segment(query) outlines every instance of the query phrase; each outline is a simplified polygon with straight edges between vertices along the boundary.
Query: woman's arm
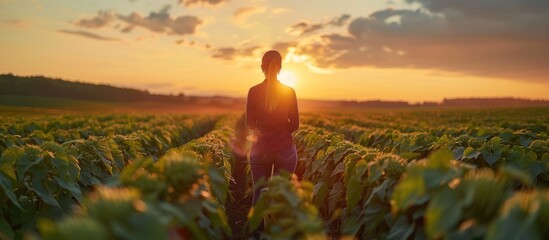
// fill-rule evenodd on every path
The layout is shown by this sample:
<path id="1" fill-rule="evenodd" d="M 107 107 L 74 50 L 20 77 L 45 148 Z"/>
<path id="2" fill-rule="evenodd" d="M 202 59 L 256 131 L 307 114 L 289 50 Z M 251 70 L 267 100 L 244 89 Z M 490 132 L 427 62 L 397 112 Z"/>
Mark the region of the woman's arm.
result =
<path id="1" fill-rule="evenodd" d="M 253 101 L 254 101 L 251 97 L 251 88 L 250 91 L 248 93 L 246 105 L 246 124 L 249 128 L 254 130 L 257 129 L 257 121 L 256 112 Z"/>
<path id="2" fill-rule="evenodd" d="M 289 128 L 290 132 L 292 132 L 296 131 L 299 127 L 299 117 L 297 101 L 296 95 L 294 90 L 292 89 L 290 96 L 291 98 L 290 102 L 289 115 Z"/>

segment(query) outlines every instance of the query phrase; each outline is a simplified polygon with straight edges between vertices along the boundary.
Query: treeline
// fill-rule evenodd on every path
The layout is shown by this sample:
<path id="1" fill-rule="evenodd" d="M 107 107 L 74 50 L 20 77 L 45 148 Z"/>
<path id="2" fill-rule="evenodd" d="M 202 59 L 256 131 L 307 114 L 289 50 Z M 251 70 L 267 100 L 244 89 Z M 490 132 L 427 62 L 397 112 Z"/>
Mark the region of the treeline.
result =
<path id="1" fill-rule="evenodd" d="M 543 100 L 517 99 L 519 98 L 494 98 L 496 99 L 490 98 L 458 98 L 454 99 L 444 99 L 440 105 L 447 106 L 499 106 L 503 107 L 524 106 L 549 106 L 549 101 Z"/>
<path id="2" fill-rule="evenodd" d="M 68 81 L 60 79 L 56 79 L 40 76 L 34 76 L 24 77 L 11 74 L 0 74 L 0 95 L 18 95 L 50 97 L 113 102 L 153 102 L 176 103 L 186 102 L 192 104 L 197 104 L 213 106 L 231 106 L 237 108 L 244 108 L 246 99 L 220 96 L 205 97 L 197 96 L 187 96 L 182 93 L 178 95 L 168 95 L 152 94 L 146 91 L 128 88 L 123 88 L 107 85 Z M 346 108 L 397 108 L 420 107 L 528 107 L 549 106 L 549 101 L 545 100 L 537 100 L 513 98 L 456 98 L 454 99 L 445 99 L 440 102 L 433 102 L 411 103 L 404 101 L 385 101 L 381 100 L 359 101 L 341 101 L 313 100 L 301 99 L 299 104 L 301 109 L 335 109 L 343 107 Z"/>
<path id="3" fill-rule="evenodd" d="M 425 102 L 412 104 L 404 101 L 382 101 L 378 100 L 368 101 L 337 101 L 337 107 L 366 108 L 396 108 L 419 107 L 536 107 L 549 106 L 549 101 L 545 100 L 538 100 L 515 98 L 456 98 L 454 99 L 444 99 L 440 102 Z"/>
<path id="4" fill-rule="evenodd" d="M 184 94 L 174 95 L 164 95 L 152 94 L 147 91 L 127 88 L 123 88 L 100 84 L 94 84 L 79 82 L 68 81 L 60 79 L 56 79 L 40 76 L 35 76 L 23 77 L 10 74 L 2 74 L 0 77 L 0 95 L 20 95 L 77 99 L 82 100 L 128 102 L 184 102 L 186 99 Z"/>

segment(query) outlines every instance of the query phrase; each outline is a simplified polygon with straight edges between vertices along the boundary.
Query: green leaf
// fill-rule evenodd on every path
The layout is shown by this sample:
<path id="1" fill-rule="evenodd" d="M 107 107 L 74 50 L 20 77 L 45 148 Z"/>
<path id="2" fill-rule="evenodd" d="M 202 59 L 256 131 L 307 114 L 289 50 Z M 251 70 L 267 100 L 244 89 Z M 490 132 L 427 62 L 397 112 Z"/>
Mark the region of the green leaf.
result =
<path id="1" fill-rule="evenodd" d="M 359 179 L 359 181 L 366 172 L 367 172 L 368 168 L 368 164 L 365 160 L 361 159 L 356 163 L 355 170 L 356 174 Z"/>
<path id="2" fill-rule="evenodd" d="M 453 157 L 453 154 L 449 151 L 445 149 L 443 150 L 439 150 L 435 152 L 428 158 L 427 163 L 427 168 L 444 170 L 448 169 L 450 165 L 450 161 Z"/>
<path id="3" fill-rule="evenodd" d="M 132 178 L 132 177 L 138 170 L 142 168 L 146 168 L 152 165 L 154 161 L 150 158 L 140 158 L 126 165 L 122 171 L 119 176 L 119 179 L 123 182 L 130 182 Z"/>
<path id="4" fill-rule="evenodd" d="M 347 235 L 354 236 L 360 229 L 361 225 L 359 222 L 357 217 L 356 216 L 352 216 L 347 218 L 343 221 L 341 228 L 341 232 L 345 235 Z"/>
<path id="5" fill-rule="evenodd" d="M 298 195 L 297 197 L 297 193 L 295 191 L 291 191 L 284 189 L 281 192 L 284 197 L 285 197 L 287 201 L 290 205 L 292 207 L 296 209 L 300 201 Z"/>
<path id="6" fill-rule="evenodd" d="M 175 206 L 171 204 L 163 202 L 159 203 L 159 207 L 167 214 L 174 216 L 181 224 L 184 227 L 190 232 L 193 238 L 200 239 L 207 239 L 207 235 L 205 234 L 203 230 L 192 218 L 196 217 L 200 212 L 201 209 L 198 201 L 192 201 L 192 205 L 191 203 L 189 207 L 189 202 L 182 206 Z M 197 213 L 189 213 L 193 211 Z"/>
<path id="7" fill-rule="evenodd" d="M 0 218 L 0 238 L 1 240 L 5 240 L 14 239 L 14 234 L 13 230 L 10 225 L 4 218 Z"/>
<path id="8" fill-rule="evenodd" d="M 112 164 L 113 164 L 111 160 L 112 159 L 112 155 L 110 153 L 110 149 L 106 146 L 103 145 L 107 143 L 103 143 L 98 145 L 97 147 L 91 143 L 90 146 L 92 148 L 96 155 L 98 157 L 102 164 L 111 176 L 113 173 Z"/>
<path id="9" fill-rule="evenodd" d="M 387 235 L 387 239 L 408 239 L 414 231 L 415 227 L 415 225 L 414 224 L 409 222 L 409 221 L 405 215 L 401 215 L 396 221 L 396 222 L 392 224 L 390 231 L 389 229 L 389 234 Z"/>
<path id="10" fill-rule="evenodd" d="M 77 201 L 81 202 L 83 198 L 82 199 L 82 194 L 80 189 L 76 182 L 72 180 L 65 180 L 59 177 L 55 176 L 54 177 L 55 181 L 59 184 L 60 187 L 70 192 L 74 198 L 75 197 L 77 200 Z"/>
<path id="11" fill-rule="evenodd" d="M 475 149 L 471 147 L 467 147 L 464 151 L 462 159 L 476 159 L 481 154 L 480 152 L 475 150 Z"/>
<path id="12" fill-rule="evenodd" d="M 331 177 L 334 177 L 338 175 L 339 174 L 344 172 L 344 163 L 342 160 L 335 168 L 332 172 Z"/>
<path id="13" fill-rule="evenodd" d="M 132 237 L 128 239 L 140 240 L 159 239 L 168 239 L 168 232 L 165 225 L 160 217 L 155 214 L 151 212 L 147 212 L 140 214 L 135 214 L 131 215 L 127 222 L 131 226 L 125 230 L 130 232 Z M 118 236 L 116 237 L 122 239 L 124 237 Z"/>
<path id="14" fill-rule="evenodd" d="M 28 188 L 35 192 L 44 202 L 52 206 L 58 207 L 59 208 L 60 206 L 55 198 L 47 186 L 46 187 L 45 181 L 50 181 L 47 177 L 47 169 L 39 168 L 33 168 L 31 172 L 32 176 L 32 186 L 28 186 Z"/>
<path id="15" fill-rule="evenodd" d="M 73 176 L 72 170 L 71 172 L 72 164 L 69 159 L 65 156 L 57 156 L 51 159 L 51 163 L 55 166 L 56 171 L 55 172 L 54 179 L 58 184 L 59 186 L 68 191 L 80 202 L 82 199 L 82 194 L 80 189 L 76 181 L 78 180 L 77 176 Z"/>
<path id="16" fill-rule="evenodd" d="M 509 165 L 528 173 L 533 181 L 542 173 L 546 170 L 546 165 L 542 162 L 537 160 L 537 154 L 532 151 L 528 151 L 528 149 L 524 149 L 521 147 L 514 147 L 507 155 L 505 159 L 506 165 Z"/>
<path id="17" fill-rule="evenodd" d="M 11 146 L 3 151 L 2 155 L 0 159 L 0 172 L 4 173 L 7 177 L 9 177 L 12 181 L 16 181 L 16 175 L 14 170 L 14 166 L 17 161 L 17 160 L 21 155 L 23 151 L 20 147 L 15 146 Z"/>
<path id="18" fill-rule="evenodd" d="M 493 137 L 490 141 L 485 143 L 480 150 L 481 154 L 484 159 L 490 166 L 499 161 L 504 150 L 504 145 L 500 144 L 501 138 L 497 137 Z"/>
<path id="19" fill-rule="evenodd" d="M 536 214 L 525 215 L 522 211 L 519 206 L 513 206 L 507 214 L 507 215 L 494 221 L 489 227 L 486 235 L 486 239 L 491 240 L 511 240 L 534 239 L 542 239 L 542 236 L 540 234 L 533 218 Z"/>
<path id="20" fill-rule="evenodd" d="M 425 179 L 425 186 L 426 186 L 428 190 L 434 189 L 442 185 L 444 185 L 448 183 L 454 176 L 450 173 L 452 172 L 447 172 L 436 169 L 425 169 L 423 173 L 423 175 Z"/>
<path id="21" fill-rule="evenodd" d="M 213 196 L 220 202 L 224 204 L 226 201 L 226 197 L 229 190 L 229 185 L 227 184 L 227 180 L 224 178 L 223 173 L 224 169 L 222 168 L 217 168 L 212 163 L 208 169 L 207 173 L 209 177 L 210 185 Z"/>
<path id="22" fill-rule="evenodd" d="M 424 195 L 426 191 L 422 168 L 418 166 L 410 166 L 404 178 L 395 187 L 393 193 L 391 197 L 391 204 L 393 208 L 393 211 L 399 211 L 407 209 L 421 199 Z"/>
<path id="23" fill-rule="evenodd" d="M 523 158 L 521 162 L 521 168 L 529 172 L 530 176 L 535 179 L 538 175 L 544 172 L 545 168 L 541 161 L 537 161 L 537 156 L 535 152 L 531 151 L 528 152 L 523 157 Z"/>
<path id="24" fill-rule="evenodd" d="M 336 208 L 340 207 L 342 207 L 338 205 L 340 201 L 344 196 L 344 187 L 341 182 L 336 182 L 332 187 L 328 199 L 328 210 L 329 212 L 333 212 Z"/>
<path id="25" fill-rule="evenodd" d="M 373 183 L 382 177 L 382 173 L 383 173 L 381 166 L 376 162 L 369 164 L 368 175 L 368 181 L 369 183 Z"/>
<path id="26" fill-rule="evenodd" d="M 41 150 L 36 147 L 27 147 L 24 152 L 17 161 L 16 164 L 17 177 L 19 181 L 23 181 L 25 173 L 33 166 L 39 164 L 44 158 L 40 155 L 40 151 Z"/>
<path id="27" fill-rule="evenodd" d="M 0 187 L 1 187 L 3 191 L 13 204 L 19 208 L 19 209 L 23 210 L 17 199 L 17 197 L 14 192 L 15 192 L 11 181 L 2 173 L 0 173 Z"/>
<path id="28" fill-rule="evenodd" d="M 263 194 L 251 209 L 248 215 L 249 223 L 250 230 L 256 230 L 262 222 L 265 215 L 264 212 L 266 211 L 267 207 L 267 198 L 265 194 Z"/>
<path id="29" fill-rule="evenodd" d="M 325 199 L 328 193 L 328 188 L 324 182 L 318 182 L 314 187 L 313 193 L 314 199 L 314 204 L 317 206 L 321 206 L 325 203 Z"/>
<path id="30" fill-rule="evenodd" d="M 353 175 L 350 179 L 348 184 L 346 186 L 346 191 L 347 205 L 348 209 L 352 209 L 358 202 L 361 198 L 362 193 L 362 189 L 359 177 L 357 175 Z"/>
<path id="31" fill-rule="evenodd" d="M 344 179 L 344 183 L 345 185 L 349 183 L 348 182 L 351 176 L 354 175 L 355 170 L 356 160 L 359 158 L 357 154 L 350 154 L 349 156 L 348 154 L 344 160 L 344 162 L 346 162 L 345 166 Z"/>
<path id="32" fill-rule="evenodd" d="M 452 150 L 454 160 L 455 159 L 461 159 L 464 155 L 465 148 L 463 147 L 458 147 Z"/>
<path id="33" fill-rule="evenodd" d="M 529 146 L 533 140 L 530 136 L 526 135 L 523 135 L 519 136 L 519 143 L 523 146 Z"/>
<path id="34" fill-rule="evenodd" d="M 428 237 L 432 239 L 435 238 L 441 238 L 447 232 L 456 226 L 460 219 L 462 211 L 462 207 L 459 196 L 456 191 L 445 188 L 434 194 L 427 208 L 425 217 L 426 223 L 426 232 Z"/>
<path id="35" fill-rule="evenodd" d="M 45 240 L 54 240 L 59 239 L 63 240 L 76 238 L 83 240 L 108 239 L 110 235 L 108 233 L 106 227 L 97 221 L 88 217 L 69 217 L 54 225 L 54 223 L 47 220 L 39 222 L 39 229 Z"/>
<path id="36" fill-rule="evenodd" d="M 499 169 L 500 174 L 504 177 L 511 178 L 509 179 L 517 180 L 521 183 L 527 186 L 531 186 L 532 184 L 532 180 L 533 180 L 531 176 L 525 172 L 520 170 L 515 167 L 507 165 L 505 165 Z"/>

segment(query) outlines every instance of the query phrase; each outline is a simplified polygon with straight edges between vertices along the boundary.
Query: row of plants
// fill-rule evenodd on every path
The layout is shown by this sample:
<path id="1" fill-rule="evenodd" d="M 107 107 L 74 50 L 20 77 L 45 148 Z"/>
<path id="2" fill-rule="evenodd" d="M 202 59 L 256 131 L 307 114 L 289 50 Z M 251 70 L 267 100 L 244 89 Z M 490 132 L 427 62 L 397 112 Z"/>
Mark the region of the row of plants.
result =
<path id="1" fill-rule="evenodd" d="M 0 124 L 0 133 L 7 134 L 26 136 L 36 131 L 40 131 L 46 133 L 50 133 L 62 130 L 67 130 L 74 133 L 83 135 L 74 139 L 84 138 L 88 135 L 94 135 L 105 136 L 119 134 L 125 135 L 138 130 L 147 130 L 152 127 L 184 122 L 188 120 L 193 121 L 199 116 L 185 115 L 165 115 L 161 116 L 149 115 L 122 115 L 118 114 L 100 115 L 73 115 L 72 114 L 57 116 L 42 116 L 28 117 L 19 116 L 3 117 L 4 121 Z"/>
<path id="2" fill-rule="evenodd" d="M 211 130 L 218 117 L 212 116 L 188 116 L 184 115 L 170 116 L 131 116 L 119 115 L 97 116 L 68 115 L 57 117 L 29 118 L 22 119 L 13 117 L 3 119 L 0 129 L 0 154 L 8 147 L 14 145 L 21 146 L 29 144 L 40 145 L 45 142 L 55 142 L 61 144 L 76 142 L 97 138 L 110 138 L 116 140 L 117 144 L 124 143 L 129 148 L 140 153 L 157 157 L 165 153 L 165 151 L 173 146 L 179 146 L 190 140 L 202 135 Z M 142 146 L 135 146 L 138 142 Z"/>
<path id="3" fill-rule="evenodd" d="M 257 232 L 256 236 L 260 238 L 273 239 L 326 239 L 325 227 L 319 215 L 318 209 L 313 203 L 313 184 L 307 181 L 298 181 L 297 177 L 286 174 L 274 176 L 264 184 L 265 190 L 261 194 L 256 204 L 250 210 L 248 217 L 250 230 Z"/>
<path id="4" fill-rule="evenodd" d="M 80 204 L 87 192 L 92 191 L 97 185 L 110 183 L 116 179 L 130 161 L 141 158 L 150 154 L 147 150 L 148 139 L 143 137 L 137 138 L 121 135 L 93 137 L 65 142 L 61 144 L 55 142 L 50 139 L 43 139 L 39 145 L 35 142 L 26 142 L 29 138 L 16 135 L 8 135 L 13 138 L 3 136 L 0 140 L 5 148 L 0 158 L 0 208 L 2 231 L 20 234 L 26 231 L 34 231 L 40 218 L 58 219 L 69 213 L 71 208 L 76 204 Z M 189 140 L 212 129 L 216 118 L 198 118 L 196 124 L 185 121 L 178 132 L 169 133 L 169 136 L 176 136 L 183 138 L 184 134 L 195 133 L 184 137 Z M 162 143 L 159 147 L 164 152 L 177 143 L 169 138 L 163 138 L 151 132 L 150 135 L 155 139 L 155 144 Z M 22 141 L 10 141 L 15 138 Z M 157 156 L 150 159 L 156 160 Z"/>
<path id="5" fill-rule="evenodd" d="M 315 183 L 313 190 L 313 200 L 328 228 L 329 235 L 334 237 L 353 236 L 362 239 L 372 239 L 387 238 L 391 239 L 460 238 L 475 238 L 506 239 L 510 236 L 522 236 L 523 233 L 538 239 L 547 234 L 543 224 L 548 215 L 549 194 L 546 190 L 533 187 L 533 175 L 511 166 L 501 166 L 495 170 L 488 168 L 482 168 L 456 160 L 451 152 L 444 150 L 435 151 L 428 159 L 410 160 L 395 154 L 383 153 L 376 149 L 365 147 L 345 140 L 343 135 L 310 126 L 302 126 L 296 135 L 300 159 L 297 172 L 302 179 Z"/>
<path id="6" fill-rule="evenodd" d="M 156 161 L 149 157 L 141 158 L 132 162 L 126 166 L 116 180 L 107 185 L 102 185 L 84 199 L 83 203 L 70 215 L 57 222 L 43 220 L 39 226 L 42 239 L 72 239 L 76 234 L 83 235 L 90 239 L 166 239 L 170 238 L 191 239 L 219 239 L 229 236 L 231 232 L 226 216 L 224 205 L 227 199 L 232 160 L 230 141 L 235 133 L 231 127 L 234 120 L 231 116 L 219 121 L 214 129 L 202 137 L 191 141 L 184 145 L 170 150 Z"/>
<path id="7" fill-rule="evenodd" d="M 476 132 L 480 133 L 494 129 L 507 129 L 512 132 L 517 131 L 529 131 L 535 133 L 549 132 L 549 112 L 545 106 L 540 108 L 511 108 L 489 109 L 485 108 L 481 109 L 439 109 L 404 111 L 374 111 L 362 113 L 337 114 L 333 113 L 313 114 L 303 114 L 302 119 L 303 123 L 320 127 L 324 127 L 330 130 L 344 130 L 340 126 L 349 125 L 353 125 L 365 128 L 397 130 L 404 133 L 422 132 L 439 137 L 446 135 L 458 136 L 470 132 Z"/>
<path id="8" fill-rule="evenodd" d="M 453 152 L 455 159 L 481 167 L 489 167 L 496 169 L 503 165 L 510 165 L 527 172 L 534 178 L 535 182 L 544 185 L 549 184 L 549 137 L 548 132 L 534 132 L 530 130 L 517 130 L 497 128 L 481 129 L 472 127 L 465 129 L 454 129 L 452 134 L 446 134 L 439 136 L 434 135 L 428 132 L 419 132 L 407 133 L 392 129 L 384 129 L 366 128 L 354 125 L 338 125 L 338 120 L 330 124 L 324 122 L 323 127 L 329 126 L 328 129 L 335 129 L 344 135 L 345 139 L 363 146 L 378 149 L 383 152 L 398 154 L 405 159 L 421 159 L 426 157 L 432 152 L 438 149 L 447 148 Z M 447 131 L 452 131 L 452 128 L 447 128 Z"/>

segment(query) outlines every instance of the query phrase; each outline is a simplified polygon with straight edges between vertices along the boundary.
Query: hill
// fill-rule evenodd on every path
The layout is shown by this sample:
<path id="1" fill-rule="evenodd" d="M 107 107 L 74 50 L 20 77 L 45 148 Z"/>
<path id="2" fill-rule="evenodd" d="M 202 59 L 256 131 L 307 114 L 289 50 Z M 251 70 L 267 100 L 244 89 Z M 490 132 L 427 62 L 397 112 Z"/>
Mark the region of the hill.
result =
<path id="1" fill-rule="evenodd" d="M 41 76 L 35 76 L 23 77 L 10 74 L 2 74 L 0 77 L 0 95 L 15 95 L 34 96 L 62 98 L 108 102 L 136 102 L 182 102 L 186 100 L 184 94 L 176 95 L 164 95 L 152 94 L 146 91 L 128 88 L 123 88 L 107 85 L 68 81 L 60 79 L 53 79 Z"/>

